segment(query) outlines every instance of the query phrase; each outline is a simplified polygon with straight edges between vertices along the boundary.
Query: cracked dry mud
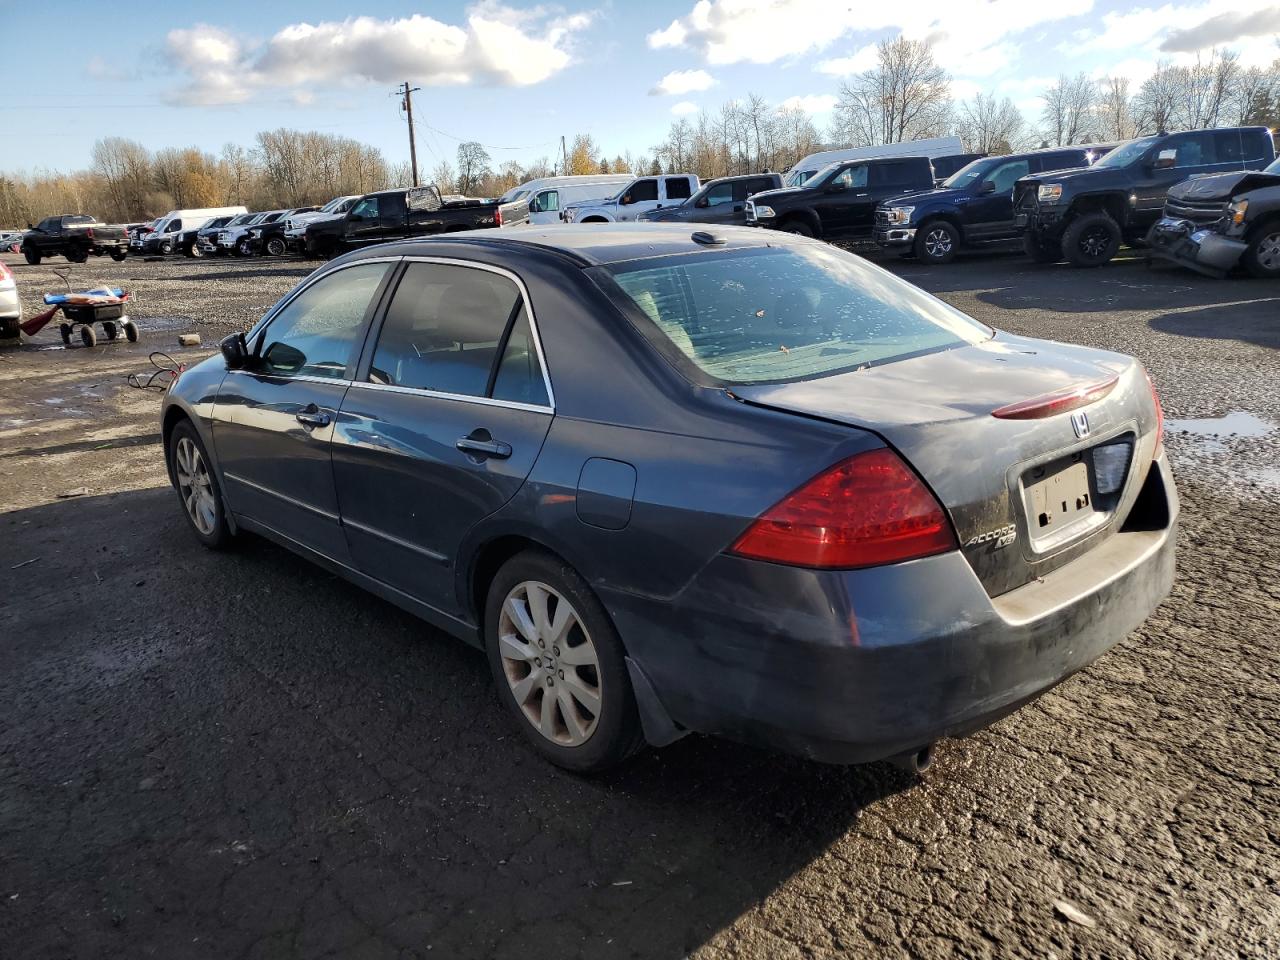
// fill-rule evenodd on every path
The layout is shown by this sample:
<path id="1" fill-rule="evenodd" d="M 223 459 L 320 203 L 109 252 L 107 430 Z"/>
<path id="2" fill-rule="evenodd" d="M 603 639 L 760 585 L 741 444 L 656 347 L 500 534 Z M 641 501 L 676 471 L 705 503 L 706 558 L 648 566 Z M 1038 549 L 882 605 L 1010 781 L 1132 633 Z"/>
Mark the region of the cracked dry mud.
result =
<path id="1" fill-rule="evenodd" d="M 62 351 L 50 330 L 24 349 L 0 354 L 0 705 L 0 955 L 6 958 L 553 957 L 766 958 L 865 957 L 1280 957 L 1280 737 L 1280 514 L 1264 478 L 1280 469 L 1280 434 L 1227 438 L 1208 450 L 1193 433 L 1167 438 L 1183 500 L 1178 579 L 1171 597 L 1137 634 L 1031 706 L 968 740 L 942 744 L 935 769 L 919 783 L 887 767 L 831 768 L 695 736 L 598 780 L 577 779 L 536 760 L 497 707 L 482 656 L 278 548 L 254 539 L 229 556 L 204 552 L 187 533 L 161 466 L 155 396 L 123 388 L 123 377 L 189 327 L 205 335 L 204 355 L 220 332 L 254 317 L 306 272 L 303 263 L 91 263 L 93 279 L 134 278 L 143 342 Z M 934 269 L 894 261 L 889 267 L 983 320 L 1012 331 L 1133 352 L 1151 369 L 1171 418 L 1212 418 L 1238 410 L 1280 425 L 1280 286 L 1241 280 L 1219 282 L 1124 261 L 1088 273 L 993 256 Z M 53 280 L 46 267 L 14 266 L 29 312 Z M 1054 901 L 1066 901 L 1095 923 L 1073 923 Z M 56 497 L 84 485 L 89 496 Z"/>

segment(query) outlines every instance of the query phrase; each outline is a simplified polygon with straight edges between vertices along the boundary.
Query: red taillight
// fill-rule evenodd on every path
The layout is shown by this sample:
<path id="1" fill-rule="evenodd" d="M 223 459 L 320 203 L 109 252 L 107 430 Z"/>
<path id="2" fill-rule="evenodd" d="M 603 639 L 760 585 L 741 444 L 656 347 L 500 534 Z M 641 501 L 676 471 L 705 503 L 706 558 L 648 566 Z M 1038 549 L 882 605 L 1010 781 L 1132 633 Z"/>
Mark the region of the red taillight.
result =
<path id="1" fill-rule="evenodd" d="M 1074 386 L 1026 400 L 1006 405 L 992 411 L 992 416 L 1003 419 L 1039 419 L 1070 411 L 1094 402 L 1108 395 L 1118 383 L 1120 377 L 1116 376 L 1107 380 L 1085 385 Z"/>
<path id="2" fill-rule="evenodd" d="M 496 214 L 495 218 L 496 222 L 496 226 L 501 227 L 503 224 L 503 219 L 501 207 L 496 207 Z"/>
<path id="3" fill-rule="evenodd" d="M 1153 458 L 1158 457 L 1162 451 L 1164 416 L 1161 402 L 1153 381 L 1144 367 L 1144 374 L 1147 380 L 1156 412 L 1156 442 L 1153 453 Z"/>
<path id="4" fill-rule="evenodd" d="M 86 230 L 86 235 L 88 239 L 92 240 L 94 237 L 94 231 L 92 227 L 88 227 Z"/>
<path id="5" fill-rule="evenodd" d="M 943 509 L 923 483 L 892 450 L 881 448 L 853 456 L 825 471 L 768 510 L 749 527 L 729 551 L 735 555 L 796 566 L 835 569 L 848 569 L 893 563 L 957 549 L 957 542 Z"/>

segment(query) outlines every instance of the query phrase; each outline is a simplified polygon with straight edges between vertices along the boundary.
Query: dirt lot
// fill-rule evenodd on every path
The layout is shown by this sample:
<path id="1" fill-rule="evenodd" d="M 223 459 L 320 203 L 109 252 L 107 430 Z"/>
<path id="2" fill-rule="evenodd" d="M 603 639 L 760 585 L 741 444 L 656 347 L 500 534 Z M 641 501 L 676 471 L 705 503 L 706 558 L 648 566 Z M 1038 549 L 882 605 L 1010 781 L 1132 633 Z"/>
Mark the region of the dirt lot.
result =
<path id="1" fill-rule="evenodd" d="M 1280 957 L 1280 510 L 1280 286 L 1241 280 L 1220 282 L 1123 261 L 1089 273 L 992 256 L 934 269 L 898 262 L 892 268 L 979 318 L 1010 331 L 1134 352 L 1161 386 L 1183 503 L 1179 579 L 1172 596 L 1142 630 L 1086 671 L 988 732 L 941 746 L 935 771 L 918 783 L 887 767 L 831 768 L 692 737 L 600 780 L 580 780 L 537 761 L 497 708 L 482 656 L 262 540 L 224 556 L 197 547 L 163 478 L 155 395 L 125 388 L 124 374 L 146 369 L 149 349 L 202 357 L 222 332 L 254 318 L 308 270 L 302 263 L 92 261 L 76 273 L 134 288 L 143 342 L 63 350 L 54 330 L 0 360 L 0 704 L 0 955 L 7 957 L 573 957 Z M 40 292 L 59 288 L 48 266 L 14 268 L 31 313 Z M 204 349 L 177 352 L 176 335 L 191 329 L 205 335 Z M 1069 920 L 1057 900 L 1072 903 L 1089 921 Z"/>

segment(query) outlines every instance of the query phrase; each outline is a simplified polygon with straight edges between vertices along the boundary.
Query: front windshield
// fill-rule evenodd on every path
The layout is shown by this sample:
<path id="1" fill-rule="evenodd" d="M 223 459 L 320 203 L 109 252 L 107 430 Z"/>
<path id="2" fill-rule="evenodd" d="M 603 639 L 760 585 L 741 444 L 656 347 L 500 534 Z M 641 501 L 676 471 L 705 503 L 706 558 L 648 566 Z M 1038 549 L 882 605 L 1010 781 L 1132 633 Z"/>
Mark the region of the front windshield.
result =
<path id="1" fill-rule="evenodd" d="M 815 171 L 811 170 L 804 170 L 802 171 L 796 171 L 789 175 L 786 181 L 786 186 L 791 187 L 798 187 L 803 185 L 814 175 Z"/>
<path id="2" fill-rule="evenodd" d="M 244 214 L 237 217 L 229 222 L 227 226 L 232 227 L 246 224 L 255 216 L 251 214 Z"/>
<path id="3" fill-rule="evenodd" d="M 838 162 L 829 164 L 821 168 L 803 181 L 801 185 L 808 187 L 817 187 L 821 186 L 834 175 L 841 164 Z"/>
<path id="4" fill-rule="evenodd" d="M 338 211 L 345 203 L 348 203 L 350 198 L 340 197 L 332 200 L 320 208 L 320 212 L 329 213 Z"/>
<path id="5" fill-rule="evenodd" d="M 1116 148 L 1093 164 L 1092 168 L 1122 168 L 1142 157 L 1158 138 L 1154 136 L 1131 141 Z"/>
<path id="6" fill-rule="evenodd" d="M 943 182 L 942 186 L 946 188 L 965 188 L 982 178 L 987 172 L 1000 162 L 1002 158 L 986 158 L 972 161 Z"/>
<path id="7" fill-rule="evenodd" d="M 823 245 L 771 247 L 616 263 L 604 269 L 655 329 L 703 372 L 722 382 L 742 384 L 818 378 L 932 351 L 984 342 L 993 331 L 934 297 L 847 252 Z"/>

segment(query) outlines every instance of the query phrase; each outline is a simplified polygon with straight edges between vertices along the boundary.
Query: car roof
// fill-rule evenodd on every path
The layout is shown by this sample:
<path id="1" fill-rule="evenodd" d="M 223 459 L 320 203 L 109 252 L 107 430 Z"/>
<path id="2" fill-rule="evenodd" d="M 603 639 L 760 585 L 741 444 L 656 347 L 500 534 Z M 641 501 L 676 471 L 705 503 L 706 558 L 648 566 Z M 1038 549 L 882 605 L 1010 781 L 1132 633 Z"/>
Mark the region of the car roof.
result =
<path id="1" fill-rule="evenodd" d="M 680 223 L 637 222 L 632 223 L 582 224 L 555 225 L 542 229 L 524 226 L 478 230 L 390 243 L 376 247 L 364 248 L 362 252 L 377 250 L 380 255 L 427 255 L 432 244 L 467 245 L 512 251 L 521 247 L 558 253 L 583 267 L 687 253 L 782 246 L 804 241 L 777 232 L 746 227 Z M 695 234 L 724 241 L 720 243 L 699 242 L 693 239 Z"/>

